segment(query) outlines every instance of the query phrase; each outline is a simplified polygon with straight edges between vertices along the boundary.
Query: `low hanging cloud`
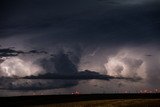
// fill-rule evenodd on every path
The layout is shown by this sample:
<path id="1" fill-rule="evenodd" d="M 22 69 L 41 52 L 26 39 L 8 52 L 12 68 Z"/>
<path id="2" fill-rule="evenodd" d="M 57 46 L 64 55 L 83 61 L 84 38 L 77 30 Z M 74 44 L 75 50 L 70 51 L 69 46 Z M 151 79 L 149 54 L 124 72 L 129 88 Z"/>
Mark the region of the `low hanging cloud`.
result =
<path id="1" fill-rule="evenodd" d="M 133 78 L 138 77 L 142 78 L 146 85 L 151 86 L 159 86 L 160 77 L 156 76 L 160 74 L 159 69 L 160 71 L 159 63 L 160 65 L 159 52 L 158 47 L 157 47 L 153 45 L 142 45 L 144 46 L 137 47 L 131 46 L 133 47 L 127 47 L 120 50 L 116 54 L 112 55 L 109 56 L 107 61 L 104 65 L 107 71 L 107 74 L 113 76 L 114 76 L 132 77 Z"/>
<path id="2" fill-rule="evenodd" d="M 29 90 L 36 89 L 67 88 L 69 86 L 74 86 L 79 85 L 79 80 L 87 80 L 88 83 L 92 79 L 105 80 L 100 82 L 116 79 L 119 79 L 118 82 L 122 80 L 133 81 L 137 81 L 139 84 L 141 79 L 147 87 L 159 87 L 160 61 L 159 57 L 160 31 L 160 1 L 158 0 L 81 0 L 77 1 L 73 0 L 65 1 L 67 0 L 29 0 L 31 1 L 23 0 L 6 0 L 0 4 L 1 12 L 0 25 L 0 41 L 1 45 L 0 52 L 0 80 L 3 78 L 3 82 L 1 82 L 0 87 L 6 89 L 16 89 Z M 65 51 L 58 51 L 63 47 Z M 14 48 L 3 48 L 5 47 L 16 47 Z M 62 81 L 58 82 L 58 79 L 63 79 Z M 39 82 L 40 78 L 43 80 Z M 52 80 L 50 82 L 46 79 Z M 27 78 L 29 79 L 24 79 L 23 77 Z M 146 44 L 151 44 L 150 46 Z M 76 46 L 78 45 L 83 47 Z"/>
<path id="3" fill-rule="evenodd" d="M 12 57 L 17 56 L 21 54 L 47 54 L 47 52 L 46 51 L 32 50 L 31 50 L 27 52 L 20 50 L 15 50 L 11 48 L 1 48 L 0 51 L 0 58 L 7 57 Z M 13 48 L 14 48 L 14 47 L 13 46 Z"/>
<path id="4" fill-rule="evenodd" d="M 40 79 L 38 80 L 34 79 L 36 80 L 30 79 L 21 79 L 5 78 L 0 78 L 1 82 L 0 80 L 0 89 L 15 90 L 27 91 L 30 90 L 37 90 L 52 89 L 66 88 L 76 86 L 78 83 L 78 81 L 74 80 L 52 80 L 54 79 L 50 80 L 45 80 L 45 82 L 42 78 L 40 81 Z"/>
<path id="5" fill-rule="evenodd" d="M 76 56 L 72 56 L 75 54 L 71 52 L 67 52 L 61 51 L 54 55 L 52 55 L 48 58 L 50 59 L 43 60 L 45 59 L 38 60 L 41 65 L 35 68 L 33 67 L 36 66 L 32 64 L 28 66 L 26 61 L 24 65 L 21 60 L 18 65 L 22 65 L 26 67 L 24 67 L 18 66 L 18 68 L 13 73 L 13 68 L 11 67 L 9 71 L 8 69 L 8 73 L 13 76 L 0 78 L 1 80 L 1 87 L 2 89 L 19 90 L 34 90 L 51 89 L 55 89 L 71 87 L 78 85 L 80 80 L 89 80 L 93 79 L 104 80 L 108 81 L 112 79 L 116 79 L 123 80 L 132 81 L 136 82 L 141 80 L 143 78 L 137 77 L 131 77 L 117 76 L 101 74 L 97 71 L 86 70 L 82 71 L 78 71 L 78 65 L 76 65 L 80 61 L 76 61 L 77 63 L 75 63 L 75 60 L 81 58 L 76 58 L 77 54 Z M 4 65 L 6 62 L 2 65 L 4 67 L 9 65 Z M 3 82 L 6 81 L 6 83 L 4 86 Z M 41 69 L 38 69 L 38 67 L 42 67 Z M 34 72 L 37 74 L 35 76 Z M 26 74 L 26 73 L 30 73 L 31 74 Z M 31 70 L 27 70 L 31 68 Z M 35 70 L 39 70 L 37 71 L 33 71 Z M 13 59 L 10 60 L 14 61 Z M 14 63 L 10 64 L 13 65 L 13 64 Z M 22 68 L 24 69 L 19 69 Z M 20 72 L 23 71 L 22 73 Z"/>
<path id="6" fill-rule="evenodd" d="M 64 81 L 66 80 L 71 82 L 67 82 L 67 87 L 70 83 L 70 86 L 74 86 L 78 85 L 79 81 L 82 80 L 89 80 L 93 79 L 104 80 L 108 81 L 112 79 L 117 79 L 131 81 L 137 82 L 142 80 L 142 78 L 138 77 L 127 77 L 119 76 L 117 77 L 109 75 L 101 74 L 97 71 L 83 70 L 85 71 L 78 71 L 78 68 L 75 68 L 79 65 L 75 65 L 75 64 L 73 59 L 70 59 L 70 55 L 74 55 L 70 52 L 69 53 L 67 52 L 61 51 L 56 54 L 57 55 L 52 55 L 52 57 L 47 60 L 41 60 L 41 64 L 46 64 L 44 65 L 43 66 L 46 71 L 45 74 L 40 74 L 37 76 L 27 76 L 22 78 L 24 79 L 28 79 L 32 81 L 33 80 L 40 80 L 38 79 L 46 80 L 50 79 L 51 80 L 56 80 L 56 81 L 60 80 Z M 74 83 L 78 83 L 73 85 L 72 84 L 72 83 L 74 80 Z M 66 84 L 66 82 L 63 83 Z M 59 88 L 58 86 L 57 88 Z M 52 68 L 53 67 L 55 68 Z M 39 88 L 40 90 L 40 87 Z"/>
<path id="7" fill-rule="evenodd" d="M 21 51 L 14 50 L 10 48 L 1 48 L 0 51 L 0 58 L 6 57 L 10 57 L 17 56 L 20 54 L 23 54 L 25 52 Z"/>
<path id="8" fill-rule="evenodd" d="M 87 68 L 83 70 L 78 70 L 83 66 L 79 66 L 82 64 L 81 60 L 84 56 L 83 51 L 78 48 L 73 48 L 71 52 L 66 49 L 58 51 L 54 54 L 48 54 L 48 52 L 33 50 L 27 52 L 23 52 L 19 54 L 22 55 L 31 55 L 27 53 L 35 54 L 37 55 L 42 53 L 43 57 L 39 58 L 34 61 L 31 59 L 27 61 L 17 55 L 3 61 L 2 60 L 1 67 L 1 71 L 5 71 L 6 72 L 1 72 L 1 75 L 14 78 L 19 78 L 19 81 L 12 82 L 10 81 L 6 87 L 10 88 L 11 89 L 24 89 L 29 90 L 33 85 L 33 89 L 39 90 L 40 89 L 61 88 L 71 86 L 69 87 L 78 85 L 80 80 L 89 80 L 94 79 L 103 80 L 107 80 L 117 79 L 137 82 L 142 81 L 151 85 L 154 81 L 154 85 L 158 84 L 159 78 L 155 76 L 159 74 L 158 68 L 159 70 L 159 60 L 157 57 L 158 55 L 157 48 L 149 48 L 150 47 L 144 45 L 140 47 L 122 47 L 115 49 L 118 51 L 108 51 L 110 52 L 105 54 L 105 51 L 103 47 L 104 56 L 100 54 L 102 53 L 96 52 L 93 57 L 92 55 L 93 58 L 97 56 L 99 58 L 95 60 L 98 61 L 103 58 L 105 61 L 104 55 L 108 56 L 106 57 L 106 63 L 103 63 L 105 68 L 107 72 L 108 73 L 104 74 L 97 70 L 93 70 L 91 66 L 87 70 Z M 56 80 L 56 81 L 61 80 L 62 80 L 60 85 L 48 85 L 47 86 L 48 82 L 35 82 L 31 84 L 27 82 L 25 82 L 26 80 L 35 81 L 42 80 L 46 81 L 47 79 Z M 85 54 L 89 54 L 90 56 L 90 52 L 84 52 Z M 98 51 L 101 51 L 102 48 L 99 48 Z M 66 84 L 65 80 L 69 80 Z M 7 53 L 10 49 L 7 49 Z M 94 65 L 95 67 L 99 65 Z M 7 71 L 6 70 L 6 66 L 7 68 L 8 66 Z M 144 47 L 148 47 L 148 49 L 146 48 Z M 85 59 L 87 60 L 87 56 Z M 4 85 L 1 86 L 4 87 Z"/>
<path id="9" fill-rule="evenodd" d="M 24 60 L 24 59 L 20 57 L 20 55 L 23 56 L 27 56 L 25 55 L 29 56 L 33 54 L 36 55 L 34 54 L 39 55 L 46 54 L 48 53 L 44 51 L 34 50 L 27 51 L 17 50 L 10 48 L 1 48 L 0 51 L 0 77 L 4 76 L 5 77 L 19 76 L 20 77 L 32 75 L 36 75 L 40 74 L 43 70 L 40 66 L 34 63 L 34 60 Z"/>
<path id="10" fill-rule="evenodd" d="M 25 61 L 18 57 L 13 57 L 8 59 L 7 59 L 0 64 L 0 77 L 15 77 L 13 76 L 22 77 L 32 75 L 37 75 L 43 72 L 43 68 L 35 64 L 31 61 Z"/>
<path id="11" fill-rule="evenodd" d="M 128 55 L 127 56 L 125 52 L 122 56 L 122 54 L 117 54 L 119 55 L 111 57 L 108 59 L 108 63 L 105 64 L 106 69 L 108 73 L 108 75 L 117 76 L 133 77 L 134 77 L 138 76 L 143 78 L 144 76 L 145 78 L 144 69 L 143 71 L 144 68 L 142 64 L 143 64 L 143 60 L 138 58 L 135 57 L 137 56 Z"/>

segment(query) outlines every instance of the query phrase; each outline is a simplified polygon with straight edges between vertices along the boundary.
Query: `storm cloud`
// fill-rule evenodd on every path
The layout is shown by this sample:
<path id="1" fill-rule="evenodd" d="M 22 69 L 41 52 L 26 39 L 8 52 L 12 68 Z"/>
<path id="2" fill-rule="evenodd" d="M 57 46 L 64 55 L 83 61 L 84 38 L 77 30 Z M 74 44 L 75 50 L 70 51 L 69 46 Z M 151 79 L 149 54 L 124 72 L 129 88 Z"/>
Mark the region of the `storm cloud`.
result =
<path id="1" fill-rule="evenodd" d="M 20 0 L 2 0 L 0 4 L 0 10 L 1 14 L 0 21 L 0 66 L 1 76 L 22 77 L 29 76 L 36 78 L 43 78 L 43 76 L 51 74 L 52 78 L 67 78 L 88 79 L 88 83 L 91 79 L 108 78 L 128 78 L 137 80 L 141 79 L 147 87 L 159 87 L 160 78 L 158 77 L 160 68 L 159 67 L 160 61 L 159 57 L 160 51 L 160 29 L 160 0 L 66 0 Z M 21 87 L 20 83 L 24 83 L 19 81 L 19 85 L 8 84 L 6 87 L 11 87 L 11 89 L 17 89 Z M 61 81 L 60 85 L 56 84 L 50 87 L 55 88 L 60 88 L 65 87 L 65 81 Z M 39 88 L 44 85 L 36 85 L 31 85 L 21 86 L 27 89 L 33 88 L 36 89 L 36 86 Z M 79 85 L 79 81 L 75 80 L 69 84 L 71 86 L 75 86 Z M 49 88 L 48 83 L 43 83 Z M 86 72 L 87 69 L 90 72 Z"/>
<path id="2" fill-rule="evenodd" d="M 10 90 L 28 91 L 31 90 L 37 90 L 52 89 L 66 88 L 76 86 L 78 83 L 78 81 L 74 80 L 70 81 L 72 80 L 45 80 L 45 81 L 42 79 L 37 80 L 39 79 L 32 80 L 34 79 L 21 79 L 5 78 L 0 78 L 1 82 L 0 83 L 1 87 L 0 87 L 1 89 Z M 5 85 L 4 83 L 5 81 Z M 57 83 L 58 81 L 58 85 Z"/>
<path id="3" fill-rule="evenodd" d="M 5 8 L 8 8 L 4 12 L 9 14 L 2 14 L 1 27 L 1 35 L 7 35 L 11 36 L 22 35 L 26 35 L 31 36 L 31 43 L 39 43 L 43 41 L 44 45 L 46 42 L 51 43 L 71 43 L 78 42 L 86 44 L 91 44 L 95 43 L 102 44 L 114 43 L 114 42 L 122 44 L 123 43 L 143 43 L 152 41 L 157 42 L 159 41 L 159 10 L 159 4 L 158 0 L 147 0 L 146 2 L 143 0 L 137 1 L 139 0 L 128 1 L 130 0 L 122 0 L 118 1 L 114 0 L 113 2 L 118 3 L 117 5 L 108 3 L 109 1 L 107 0 L 102 1 L 94 0 L 92 1 L 88 0 L 84 0 L 76 2 L 72 0 L 68 1 L 61 0 L 59 1 L 51 1 L 49 0 L 45 1 L 39 0 L 41 1 L 29 1 L 24 0 L 20 1 L 5 1 L 6 5 Z M 134 6 L 130 5 L 126 5 L 134 3 L 136 4 Z M 104 4 L 111 4 L 109 6 Z M 39 34 L 38 38 L 36 35 Z M 121 4 L 126 4 L 125 6 Z M 108 1 L 108 2 L 104 2 L 104 1 Z"/>

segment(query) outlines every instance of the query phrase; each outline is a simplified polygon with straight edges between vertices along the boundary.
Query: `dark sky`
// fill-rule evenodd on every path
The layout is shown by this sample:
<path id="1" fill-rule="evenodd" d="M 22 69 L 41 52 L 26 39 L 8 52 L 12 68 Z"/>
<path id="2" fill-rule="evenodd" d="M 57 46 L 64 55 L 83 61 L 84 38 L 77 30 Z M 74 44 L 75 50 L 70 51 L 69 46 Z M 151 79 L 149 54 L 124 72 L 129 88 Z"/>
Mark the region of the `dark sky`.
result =
<path id="1" fill-rule="evenodd" d="M 0 4 L 0 49 L 0 64 L 1 76 L 11 76 L 16 75 L 24 77 L 24 76 L 37 75 L 46 73 L 56 73 L 67 74 L 65 73 L 74 74 L 71 76 L 79 75 L 80 71 L 90 70 L 90 74 L 86 73 L 90 77 L 92 77 L 94 73 L 98 73 L 96 77 L 105 75 L 116 76 L 120 76 L 133 79 L 139 77 L 143 79 L 146 87 L 159 87 L 160 78 L 156 76 L 160 74 L 160 60 L 159 56 L 160 52 L 160 1 L 158 0 L 2 0 Z M 74 80 L 70 83 L 63 83 L 59 86 L 54 87 L 76 86 L 79 82 Z"/>
<path id="2" fill-rule="evenodd" d="M 154 42 L 159 42 L 159 30 L 160 24 L 159 20 L 160 16 L 159 14 L 160 10 L 160 2 L 157 0 L 132 0 L 134 1 L 126 0 L 82 0 L 78 1 L 72 0 L 67 1 L 63 0 L 53 0 L 55 1 L 47 0 L 14 0 L 15 1 L 10 0 L 6 0 L 1 4 L 3 4 L 0 23 L 1 25 L 0 29 L 1 38 L 5 38 L 13 36 L 20 35 L 28 34 L 32 36 L 32 42 L 48 42 L 55 43 L 59 42 L 66 43 L 74 43 L 95 44 L 114 44 L 115 42 L 120 44 L 129 43 L 137 44 L 138 43 Z M 42 35 L 37 37 L 30 34 L 37 34 Z"/>

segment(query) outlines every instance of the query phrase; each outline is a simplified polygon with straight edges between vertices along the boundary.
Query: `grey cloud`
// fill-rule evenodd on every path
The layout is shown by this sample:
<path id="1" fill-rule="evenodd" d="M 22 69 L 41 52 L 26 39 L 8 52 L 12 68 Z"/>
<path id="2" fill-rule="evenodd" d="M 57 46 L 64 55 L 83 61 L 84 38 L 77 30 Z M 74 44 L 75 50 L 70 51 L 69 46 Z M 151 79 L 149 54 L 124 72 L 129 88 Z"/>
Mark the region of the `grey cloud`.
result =
<path id="1" fill-rule="evenodd" d="M 36 37 L 33 34 L 30 42 L 36 45 L 39 45 L 39 42 L 46 42 L 50 41 L 54 44 L 67 42 L 68 43 L 75 42 L 75 43 L 79 42 L 83 44 L 90 44 L 94 43 L 99 44 L 111 44 L 114 42 L 122 44 L 123 43 L 134 43 L 157 42 L 159 39 L 159 25 L 158 21 L 160 16 L 158 14 L 159 10 L 159 3 L 153 4 L 144 5 L 135 7 L 122 6 L 113 8 L 113 6 L 107 6 L 101 5 L 104 3 L 98 3 L 98 1 L 89 1 L 91 0 L 83 1 L 78 1 L 78 3 L 72 0 L 67 2 L 62 0 L 61 2 L 57 1 L 52 2 L 50 1 L 39 1 L 39 4 L 36 4 L 36 1 L 31 2 L 25 1 L 19 3 L 27 5 L 31 8 L 30 9 L 21 9 L 21 11 L 15 8 L 15 13 L 11 16 L 15 17 L 18 21 L 13 20 L 9 19 L 3 22 L 6 24 L 6 27 L 2 27 L 1 31 L 5 36 L 5 33 L 11 32 L 13 31 L 4 31 L 11 28 L 7 26 L 12 26 L 14 32 L 19 34 L 24 33 L 28 34 L 28 32 L 33 33 L 41 33 L 42 30 L 44 35 Z M 57 5 L 61 5 L 65 7 L 70 7 L 67 9 L 62 9 Z M 124 2 L 129 0 L 121 1 L 119 2 Z M 39 8 L 43 6 L 45 8 Z M 31 12 L 32 8 L 34 11 Z M 23 8 L 23 6 L 18 7 Z"/>
<path id="2" fill-rule="evenodd" d="M 139 69 L 143 63 L 144 61 L 140 59 L 124 58 L 123 60 L 126 65 L 128 65 L 130 73 L 130 75 L 134 76 L 134 77 L 138 76 L 137 69 Z"/>
<path id="3" fill-rule="evenodd" d="M 32 50 L 28 52 L 23 51 L 21 50 L 17 50 L 10 48 L 1 48 L 0 51 L 0 58 L 7 57 L 11 57 L 18 56 L 20 54 L 47 54 L 47 52 L 46 51 Z"/>
<path id="4" fill-rule="evenodd" d="M 129 0 L 96 0 L 102 2 L 109 4 L 115 4 L 128 5 L 145 5 L 149 3 L 152 3 L 157 2 L 158 4 L 159 0 L 131 0 L 133 1 Z"/>
<path id="5" fill-rule="evenodd" d="M 149 86 L 155 87 L 159 87 L 159 83 L 160 79 L 158 75 L 160 74 L 159 59 L 158 60 L 157 56 L 153 56 L 155 57 L 147 57 L 146 62 L 147 60 L 146 64 L 146 68 L 147 76 L 146 80 L 147 80 Z"/>
<path id="6" fill-rule="evenodd" d="M 121 75 L 122 70 L 123 72 L 124 67 L 122 66 L 117 66 L 114 68 L 116 73 L 119 75 Z"/>
<path id="7" fill-rule="evenodd" d="M 0 82 L 1 89 L 10 90 L 19 90 L 23 91 L 36 90 L 53 89 L 66 88 L 76 86 L 78 83 L 78 81 L 74 80 L 41 80 L 25 79 L 21 79 L 5 78 L 0 78 L 1 81 Z"/>
<path id="8" fill-rule="evenodd" d="M 10 57 L 16 55 L 29 55 L 29 58 L 23 58 L 31 61 L 35 57 L 30 57 L 33 54 L 42 54 L 43 58 L 36 58 L 36 64 L 42 66 L 46 73 L 58 73 L 51 76 L 55 78 L 75 78 L 76 77 L 82 80 L 85 79 L 97 79 L 101 78 L 103 79 L 107 78 L 103 74 L 95 73 L 103 71 L 92 70 L 97 72 L 79 72 L 78 73 L 78 69 L 83 65 L 89 65 L 89 70 L 93 67 L 98 68 L 97 66 L 104 67 L 103 64 L 107 62 L 107 57 L 116 54 L 117 50 L 121 50 L 123 47 L 133 45 L 136 47 L 138 47 L 144 44 L 154 44 L 157 46 L 151 45 L 153 47 L 159 47 L 160 21 L 159 22 L 160 16 L 160 4 L 159 0 L 82 0 L 78 1 L 72 0 L 53 0 L 55 1 L 47 0 L 30 0 L 32 1 L 24 0 L 4 0 L 0 5 L 1 11 L 0 24 L 0 41 L 5 41 L 5 45 L 9 47 L 8 44 L 14 44 L 20 36 L 22 38 L 21 43 L 17 44 L 25 48 L 23 49 L 29 51 L 17 50 L 8 48 L 4 49 L 5 48 L 0 49 L 0 57 Z M 142 57 L 148 56 L 142 60 L 132 58 L 128 59 L 124 59 L 123 62 L 129 66 L 131 71 L 138 69 L 141 65 L 145 64 L 147 59 L 147 69 L 149 85 L 155 82 L 158 84 L 159 77 L 155 77 L 159 74 L 159 69 L 158 65 L 159 63 L 156 58 L 154 62 L 151 58 L 157 57 L 151 53 L 152 57 L 151 57 L 144 52 Z M 29 84 L 24 82 L 23 86 L 20 85 L 16 86 L 12 84 L 6 87 L 13 89 L 17 89 L 21 87 L 25 87 L 24 83 L 25 84 Z M 121 66 L 116 66 L 116 71 L 120 73 L 125 69 Z M 90 53 L 93 53 L 94 48 L 97 48 L 100 47 L 95 53 L 89 56 Z M 54 87 L 64 87 L 65 83 L 62 82 L 62 85 Z M 58 51 L 64 47 L 64 52 Z M 71 74 L 67 77 L 64 75 L 65 73 Z M 40 88 L 43 85 L 35 85 L 35 86 Z M 27 85 L 26 88 L 33 86 L 31 85 Z M 147 46 L 141 48 L 146 50 Z M 38 49 L 43 49 L 48 51 L 38 50 Z M 76 45 L 82 45 L 82 48 Z M 0 62 L 3 62 L 3 59 L 0 59 Z M 134 79 L 138 80 L 136 75 Z M 75 86 L 77 84 L 77 80 L 74 85 Z M 159 53 L 156 50 L 155 53 Z M 50 55 L 51 52 L 54 55 Z M 88 64 L 92 63 L 92 66 Z M 86 69 L 81 70 L 85 71 Z M 9 39 L 14 38 L 16 39 Z"/>
<path id="9" fill-rule="evenodd" d="M 73 50 L 67 50 L 63 49 L 57 50 L 55 54 L 50 54 L 52 55 L 48 58 L 39 59 L 39 61 L 40 65 L 44 68 L 45 72 L 56 72 L 62 74 L 73 73 L 78 72 L 78 67 L 81 57 L 81 55 L 82 51 L 80 46 L 75 46 L 74 48 L 70 48 Z"/>
<path id="10" fill-rule="evenodd" d="M 17 56 L 19 54 L 25 53 L 22 51 L 17 51 L 10 48 L 3 48 L 1 49 L 0 50 L 0 58 L 6 57 L 10 57 Z"/>
<path id="11" fill-rule="evenodd" d="M 132 77 L 134 78 L 130 77 L 123 77 L 121 76 L 117 77 L 106 75 L 101 74 L 96 71 L 84 70 L 86 71 L 76 72 L 78 73 L 74 73 L 70 74 L 72 73 L 65 74 L 55 73 L 51 73 L 41 74 L 38 76 L 27 76 L 23 78 L 26 79 L 55 79 L 70 80 L 88 80 L 92 79 L 105 80 L 109 81 L 111 79 L 119 79 L 131 81 L 136 82 L 142 80 L 142 78 L 140 77 Z"/>

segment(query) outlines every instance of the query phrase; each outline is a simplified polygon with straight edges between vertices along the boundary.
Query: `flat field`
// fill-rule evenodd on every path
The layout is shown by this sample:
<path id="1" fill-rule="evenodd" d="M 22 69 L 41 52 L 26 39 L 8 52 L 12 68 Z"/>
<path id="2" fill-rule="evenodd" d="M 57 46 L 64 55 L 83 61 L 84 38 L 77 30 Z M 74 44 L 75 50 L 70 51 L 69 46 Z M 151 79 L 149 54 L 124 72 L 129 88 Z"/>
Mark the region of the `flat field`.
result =
<path id="1" fill-rule="evenodd" d="M 30 107 L 160 107 L 160 99 L 116 99 L 114 100 L 100 100 L 86 101 L 72 102 L 68 103 L 52 104 L 36 105 Z"/>
<path id="2" fill-rule="evenodd" d="M 1 105 L 3 105 L 2 107 L 42 107 L 160 107 L 160 94 L 85 94 L 83 95 L 54 95 L 36 96 L 28 96 L 10 97 L 1 97 L 0 100 Z"/>

